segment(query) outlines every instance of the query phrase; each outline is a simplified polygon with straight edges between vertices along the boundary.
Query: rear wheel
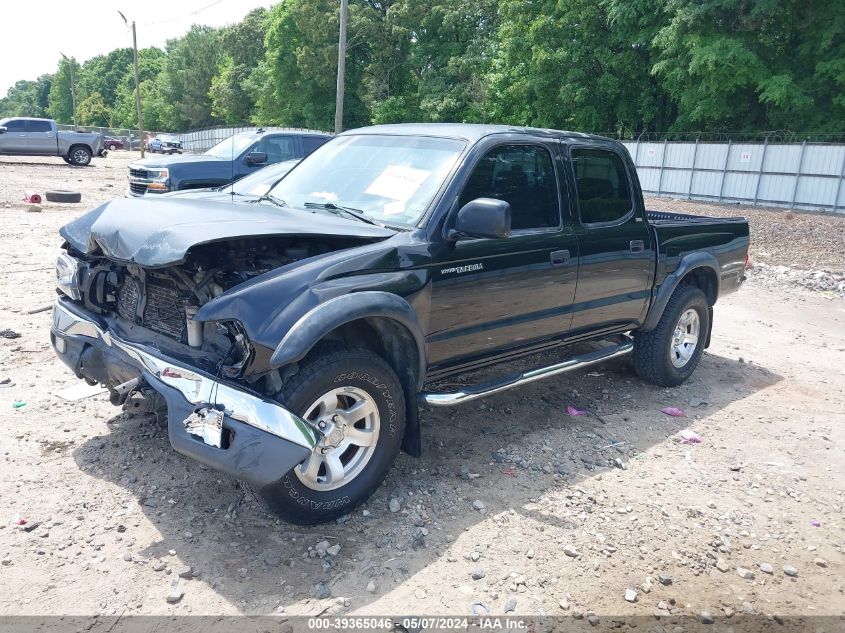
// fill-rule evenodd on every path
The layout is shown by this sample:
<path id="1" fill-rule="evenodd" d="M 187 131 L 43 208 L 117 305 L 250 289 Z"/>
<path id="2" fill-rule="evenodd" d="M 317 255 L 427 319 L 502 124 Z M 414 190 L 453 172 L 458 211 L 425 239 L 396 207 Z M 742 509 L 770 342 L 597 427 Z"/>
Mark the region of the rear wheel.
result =
<path id="1" fill-rule="evenodd" d="M 116 145 L 112 143 L 113 144 L 109 144 L 108 148 L 110 151 L 114 151 L 118 148 L 117 147 Z"/>
<path id="2" fill-rule="evenodd" d="M 687 380 L 696 368 L 703 353 L 705 340 L 710 327 L 710 312 L 706 297 L 700 289 L 694 286 L 684 285 L 677 288 L 669 300 L 658 324 L 654 331 L 635 333 L 634 362 L 635 370 L 640 377 L 650 382 L 663 386 L 677 386 Z"/>
<path id="3" fill-rule="evenodd" d="M 300 371 L 289 379 L 278 398 L 288 408 L 320 429 L 324 436 L 305 461 L 292 469 L 279 481 L 253 493 L 266 508 L 287 521 L 298 524 L 313 524 L 332 520 L 348 512 L 371 495 L 386 476 L 400 448 L 405 426 L 405 406 L 404 393 L 398 378 L 390 367 L 381 357 L 366 349 L 333 345 L 322 347 L 300 363 Z"/>
<path id="4" fill-rule="evenodd" d="M 76 166 L 86 166 L 91 163 L 92 155 L 91 150 L 83 146 L 75 146 L 70 149 L 68 156 L 69 164 Z"/>

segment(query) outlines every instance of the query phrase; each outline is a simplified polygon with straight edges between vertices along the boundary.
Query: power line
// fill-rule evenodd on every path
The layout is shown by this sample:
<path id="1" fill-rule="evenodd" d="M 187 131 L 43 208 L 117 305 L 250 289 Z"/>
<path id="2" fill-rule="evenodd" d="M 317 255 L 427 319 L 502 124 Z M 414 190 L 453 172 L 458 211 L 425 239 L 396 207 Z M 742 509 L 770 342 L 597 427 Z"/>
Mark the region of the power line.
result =
<path id="1" fill-rule="evenodd" d="M 154 22 L 138 23 L 143 26 L 154 26 L 178 21 L 199 13 L 219 4 L 225 0 L 215 0 L 215 1 L 207 5 L 177 17 Z"/>

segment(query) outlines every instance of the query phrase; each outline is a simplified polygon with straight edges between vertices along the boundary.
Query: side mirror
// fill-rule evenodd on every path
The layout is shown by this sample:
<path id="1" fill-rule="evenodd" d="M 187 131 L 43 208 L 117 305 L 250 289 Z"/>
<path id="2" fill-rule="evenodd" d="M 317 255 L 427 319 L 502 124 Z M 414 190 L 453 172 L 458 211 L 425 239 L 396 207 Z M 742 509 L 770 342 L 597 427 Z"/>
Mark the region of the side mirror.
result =
<path id="1" fill-rule="evenodd" d="M 511 208 L 508 202 L 501 200 L 489 198 L 478 198 L 469 202 L 459 209 L 456 218 L 454 227 L 448 233 L 448 239 L 457 240 L 465 238 L 476 238 L 495 239 L 508 237 L 511 231 Z"/>
<path id="2" fill-rule="evenodd" d="M 3 134 L 7 132 L 7 128 L 4 126 L 0 126 L 0 134 Z"/>
<path id="3" fill-rule="evenodd" d="M 262 152 L 251 152 L 245 157 L 245 162 L 250 165 L 254 165 L 266 163 L 268 158 L 266 153 Z"/>

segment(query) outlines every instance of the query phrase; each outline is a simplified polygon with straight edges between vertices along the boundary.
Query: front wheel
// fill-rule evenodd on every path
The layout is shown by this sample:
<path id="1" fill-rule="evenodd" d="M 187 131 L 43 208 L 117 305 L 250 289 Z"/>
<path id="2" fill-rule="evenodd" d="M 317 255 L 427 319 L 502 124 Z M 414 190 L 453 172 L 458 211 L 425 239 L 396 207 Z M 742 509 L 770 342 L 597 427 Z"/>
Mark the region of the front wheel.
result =
<path id="1" fill-rule="evenodd" d="M 252 490 L 257 499 L 269 510 L 291 523 L 306 525 L 329 521 L 349 512 L 372 494 L 386 476 L 400 448 L 405 426 L 405 396 L 399 380 L 391 368 L 381 357 L 366 349 L 331 344 L 323 346 L 300 363 L 300 370 L 288 380 L 278 398 L 287 408 L 320 429 L 324 436 L 305 461 L 288 472 L 280 480 L 260 490 Z"/>
<path id="2" fill-rule="evenodd" d="M 111 151 L 115 151 L 117 148 L 118 147 L 114 144 L 110 144 L 108 147 L 109 150 Z"/>
<path id="3" fill-rule="evenodd" d="M 678 287 L 671 296 L 655 329 L 649 332 L 635 333 L 634 358 L 634 370 L 643 379 L 661 386 L 668 387 L 680 385 L 688 379 L 697 366 L 703 353 L 705 341 L 710 328 L 710 312 L 707 300 L 703 292 L 695 286 L 684 285 Z"/>

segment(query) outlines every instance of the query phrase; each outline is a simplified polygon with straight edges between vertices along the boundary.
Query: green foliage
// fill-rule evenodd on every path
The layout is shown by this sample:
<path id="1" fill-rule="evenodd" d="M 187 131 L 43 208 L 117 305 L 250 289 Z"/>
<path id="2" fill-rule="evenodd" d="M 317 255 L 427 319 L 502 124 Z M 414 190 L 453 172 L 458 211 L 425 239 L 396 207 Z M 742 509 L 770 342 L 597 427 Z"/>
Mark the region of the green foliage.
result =
<path id="1" fill-rule="evenodd" d="M 407 121 L 495 122 L 625 134 L 647 131 L 755 131 L 790 128 L 805 133 L 842 133 L 845 121 L 845 3 L 825 0 L 350 0 L 343 127 Z M 339 15 L 339 0 L 282 0 L 269 10 L 256 9 L 232 26 L 219 29 L 197 26 L 162 49 L 140 50 L 141 93 L 146 129 L 178 131 L 222 123 L 272 125 L 333 129 L 335 101 Z M 122 48 L 75 65 L 78 123 L 137 127 L 131 49 Z M 16 83 L 0 101 L 0 116 L 51 116 L 64 123 L 71 122 L 69 62 L 61 61 L 55 74 Z"/>
<path id="2" fill-rule="evenodd" d="M 164 69 L 163 95 L 173 107 L 168 114 L 168 128 L 183 129 L 205 127 L 214 123 L 210 93 L 212 81 L 217 71 L 221 54 L 220 33 L 217 29 L 194 25 L 186 35 L 167 42 Z"/>
<path id="3" fill-rule="evenodd" d="M 212 101 L 212 116 L 230 125 L 241 124 L 248 121 L 256 106 L 255 92 L 250 91 L 250 78 L 265 55 L 264 39 L 267 19 L 267 10 L 260 8 L 249 12 L 243 21 L 221 31 L 221 42 L 223 50 L 217 75 L 213 78 L 210 93 Z"/>
<path id="4" fill-rule="evenodd" d="M 52 75 L 46 74 L 41 76 L 35 81 L 19 80 L 14 86 L 9 89 L 6 97 L 0 99 L 0 118 L 18 116 L 47 117 L 48 100 L 53 77 Z"/>
<path id="5" fill-rule="evenodd" d="M 73 98 L 71 76 L 71 67 L 73 67 L 74 83 L 79 74 L 80 66 L 72 57 L 70 60 L 62 59 L 59 63 L 58 69 L 52 80 L 48 98 L 47 114 L 61 124 L 73 124 Z"/>
<path id="6" fill-rule="evenodd" d="M 107 106 L 103 97 L 99 92 L 93 92 L 83 99 L 77 106 L 77 117 L 80 124 L 106 127 L 110 125 L 112 113 L 110 108 Z"/>

